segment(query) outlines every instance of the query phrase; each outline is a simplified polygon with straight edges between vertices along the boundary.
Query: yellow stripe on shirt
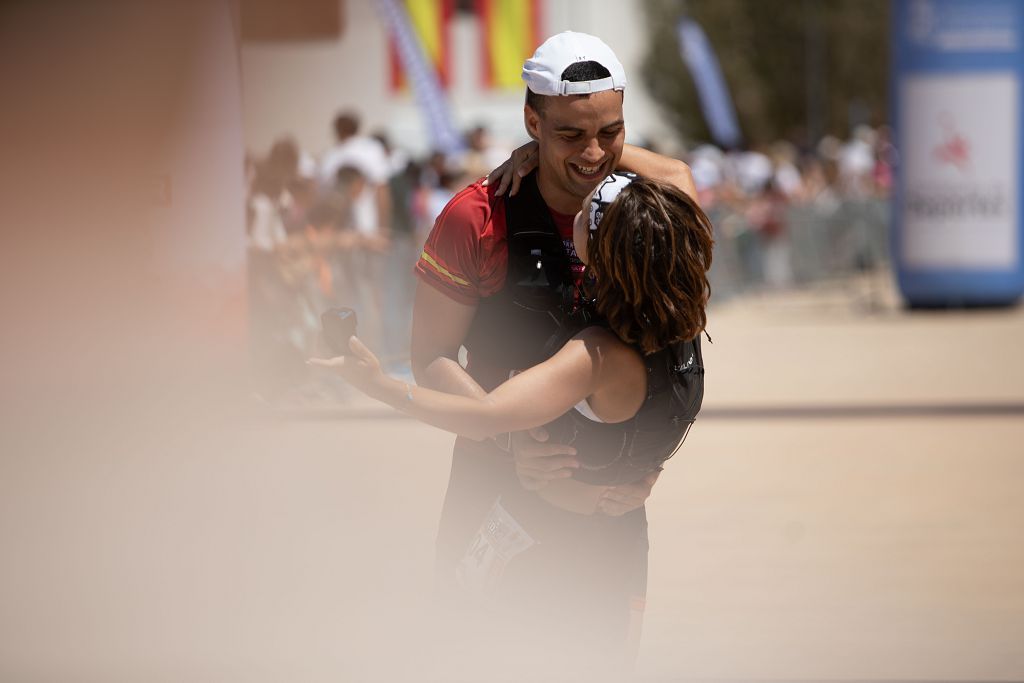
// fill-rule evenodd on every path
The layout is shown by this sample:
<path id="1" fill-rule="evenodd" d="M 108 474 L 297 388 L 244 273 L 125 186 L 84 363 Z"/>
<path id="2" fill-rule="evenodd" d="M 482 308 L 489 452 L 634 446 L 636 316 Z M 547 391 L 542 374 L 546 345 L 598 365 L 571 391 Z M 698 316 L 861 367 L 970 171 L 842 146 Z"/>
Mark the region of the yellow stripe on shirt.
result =
<path id="1" fill-rule="evenodd" d="M 470 286 L 469 282 L 456 276 L 439 264 L 424 250 L 421 255 L 421 258 L 429 264 L 438 273 L 446 277 L 455 283 L 464 286 Z"/>

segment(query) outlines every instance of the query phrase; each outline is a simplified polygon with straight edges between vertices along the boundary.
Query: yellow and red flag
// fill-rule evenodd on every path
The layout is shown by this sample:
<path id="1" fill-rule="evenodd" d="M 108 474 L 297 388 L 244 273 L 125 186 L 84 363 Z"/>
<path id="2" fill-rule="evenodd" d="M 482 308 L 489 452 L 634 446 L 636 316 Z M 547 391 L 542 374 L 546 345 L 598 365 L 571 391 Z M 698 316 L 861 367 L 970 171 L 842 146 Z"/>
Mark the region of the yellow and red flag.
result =
<path id="1" fill-rule="evenodd" d="M 401 2 L 405 9 L 410 24 L 424 51 L 427 62 L 433 66 L 437 74 L 440 85 L 444 88 L 448 88 L 450 76 L 450 42 L 449 29 L 455 6 L 455 0 L 405 0 Z M 396 90 L 403 90 L 407 85 L 397 46 L 393 37 L 389 41 L 389 48 L 391 68 L 391 89 Z"/>
<path id="2" fill-rule="evenodd" d="M 534 51 L 542 38 L 540 23 L 541 0 L 474 0 L 473 6 L 480 28 L 481 85 L 485 88 L 518 88 L 523 85 L 520 76 L 523 63 Z M 397 4 L 405 10 L 411 27 L 423 49 L 425 59 L 435 70 L 441 87 L 447 89 L 451 78 L 451 53 L 450 24 L 455 12 L 456 0 L 398 0 Z M 391 89 L 396 91 L 405 89 L 408 85 L 397 45 L 392 37 L 389 41 Z"/>
<path id="3" fill-rule="evenodd" d="M 484 88 L 522 88 L 521 72 L 524 61 L 533 54 L 540 41 L 540 0 L 476 0 L 476 11 L 481 25 L 481 53 L 483 58 L 482 73 Z"/>

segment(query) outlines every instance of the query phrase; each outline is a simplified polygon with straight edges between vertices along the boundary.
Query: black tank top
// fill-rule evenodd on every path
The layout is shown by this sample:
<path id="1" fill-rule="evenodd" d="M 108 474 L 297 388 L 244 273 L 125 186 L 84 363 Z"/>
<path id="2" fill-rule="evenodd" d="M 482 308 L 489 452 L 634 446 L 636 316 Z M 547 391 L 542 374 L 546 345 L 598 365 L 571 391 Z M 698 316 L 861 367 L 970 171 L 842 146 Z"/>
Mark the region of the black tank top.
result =
<path id="1" fill-rule="evenodd" d="M 501 370 L 498 377 L 482 377 L 470 372 L 488 391 L 508 377 L 509 371 L 530 368 L 546 359 L 546 344 L 561 328 L 573 304 L 575 289 L 566 248 L 537 186 L 535 171 L 523 178 L 518 194 L 505 200 L 506 237 L 508 261 L 505 285 L 494 295 L 481 299 L 464 344 L 470 354 L 470 367 L 478 365 Z"/>
<path id="2" fill-rule="evenodd" d="M 702 405 L 704 382 L 704 369 L 699 336 L 692 340 L 675 343 L 660 351 L 643 357 L 647 373 L 647 396 L 634 417 L 620 423 L 602 423 L 589 419 L 574 408 L 546 426 L 551 441 L 574 446 L 581 466 L 573 475 L 574 479 L 591 484 L 614 485 L 633 482 L 656 470 L 675 453 L 684 440 Z M 574 335 L 561 333 L 549 344 L 552 354 Z"/>

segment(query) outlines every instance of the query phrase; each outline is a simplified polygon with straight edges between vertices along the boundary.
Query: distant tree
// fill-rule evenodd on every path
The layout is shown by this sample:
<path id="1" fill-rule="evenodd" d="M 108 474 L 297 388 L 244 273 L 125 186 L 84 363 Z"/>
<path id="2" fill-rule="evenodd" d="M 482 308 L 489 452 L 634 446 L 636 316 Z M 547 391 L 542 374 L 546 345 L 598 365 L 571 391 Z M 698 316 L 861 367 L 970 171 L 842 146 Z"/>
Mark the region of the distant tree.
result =
<path id="1" fill-rule="evenodd" d="M 786 137 L 801 146 L 811 144 L 825 132 L 845 137 L 853 126 L 860 123 L 878 124 L 887 121 L 889 57 L 889 0 L 647 0 L 645 4 L 651 45 L 643 67 L 643 76 L 655 100 L 662 106 L 665 114 L 686 143 L 711 139 L 700 108 L 697 92 L 690 74 L 681 57 L 677 34 L 677 24 L 685 15 L 697 21 L 704 30 L 716 54 L 735 106 L 746 143 L 755 145 Z"/>

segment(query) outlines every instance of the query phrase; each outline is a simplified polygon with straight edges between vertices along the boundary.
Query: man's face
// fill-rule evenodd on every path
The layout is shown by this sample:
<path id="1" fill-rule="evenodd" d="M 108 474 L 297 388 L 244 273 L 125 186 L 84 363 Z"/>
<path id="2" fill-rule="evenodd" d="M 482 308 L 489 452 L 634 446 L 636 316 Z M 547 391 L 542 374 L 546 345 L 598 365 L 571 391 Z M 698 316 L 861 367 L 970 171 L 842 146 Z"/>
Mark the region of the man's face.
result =
<path id="1" fill-rule="evenodd" d="M 525 121 L 528 132 L 539 144 L 539 182 L 543 197 L 554 210 L 566 213 L 575 213 L 582 201 L 600 181 L 613 171 L 621 156 L 625 132 L 621 92 L 608 90 L 589 95 L 575 96 L 548 96 L 541 113 L 526 105 Z"/>

